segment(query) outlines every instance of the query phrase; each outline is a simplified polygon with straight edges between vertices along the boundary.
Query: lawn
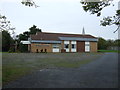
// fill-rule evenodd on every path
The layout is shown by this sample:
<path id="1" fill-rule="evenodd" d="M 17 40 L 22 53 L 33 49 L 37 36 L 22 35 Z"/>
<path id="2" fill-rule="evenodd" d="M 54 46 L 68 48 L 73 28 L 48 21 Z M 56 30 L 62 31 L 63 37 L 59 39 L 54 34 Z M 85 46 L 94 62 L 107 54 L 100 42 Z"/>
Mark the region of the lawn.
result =
<path id="1" fill-rule="evenodd" d="M 9 82 L 17 79 L 25 75 L 33 72 L 34 71 L 43 69 L 48 68 L 76 68 L 80 67 L 80 66 L 91 62 L 95 60 L 104 54 L 100 53 L 3 53 L 2 56 L 2 75 L 3 73 L 2 78 L 3 84 L 7 84 Z"/>
<path id="2" fill-rule="evenodd" d="M 120 51 L 118 50 L 98 50 L 98 52 L 113 52 L 120 53 Z"/>

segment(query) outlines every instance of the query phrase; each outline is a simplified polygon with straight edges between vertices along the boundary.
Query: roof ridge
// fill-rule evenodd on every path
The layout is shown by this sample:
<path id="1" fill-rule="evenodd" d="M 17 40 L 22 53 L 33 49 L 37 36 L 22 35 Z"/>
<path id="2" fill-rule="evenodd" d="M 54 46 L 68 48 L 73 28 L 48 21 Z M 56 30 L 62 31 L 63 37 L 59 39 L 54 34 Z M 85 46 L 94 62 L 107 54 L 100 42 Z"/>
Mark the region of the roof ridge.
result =
<path id="1" fill-rule="evenodd" d="M 48 32 L 37 32 L 40 33 L 45 33 L 50 34 L 48 33 L 53 34 L 61 34 L 74 35 L 82 35 L 84 34 L 77 34 L 73 33 L 75 34 L 69 33 L 60 33 Z M 91 36 L 93 35 L 87 34 L 84 35 L 89 35 Z"/>

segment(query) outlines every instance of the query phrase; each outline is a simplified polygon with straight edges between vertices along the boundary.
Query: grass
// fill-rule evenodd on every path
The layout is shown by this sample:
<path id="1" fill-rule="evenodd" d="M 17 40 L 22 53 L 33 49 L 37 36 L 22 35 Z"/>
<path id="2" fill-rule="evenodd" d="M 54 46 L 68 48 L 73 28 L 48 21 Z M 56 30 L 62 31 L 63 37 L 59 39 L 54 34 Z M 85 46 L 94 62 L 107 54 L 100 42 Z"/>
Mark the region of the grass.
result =
<path id="1" fill-rule="evenodd" d="M 71 68 L 75 68 L 79 67 L 84 64 L 86 64 L 92 61 L 93 60 L 81 60 L 83 61 L 71 62 L 65 62 L 55 63 L 54 65 L 58 67 Z"/>
<path id="2" fill-rule="evenodd" d="M 3 56 L 2 65 L 3 63 L 2 70 L 3 75 L 2 80 L 4 85 L 5 84 L 9 83 L 9 82 L 17 79 L 34 71 L 37 70 L 48 68 L 76 68 L 80 67 L 80 66 L 91 62 L 97 59 L 98 58 L 104 54 L 100 53 L 50 53 L 44 54 L 46 53 L 3 53 L 3 54 L 2 58 Z"/>
<path id="3" fill-rule="evenodd" d="M 3 67 L 3 73 L 2 78 L 3 84 L 4 84 L 11 81 L 16 79 L 22 76 L 27 74 L 30 70 L 31 69 L 26 67 L 22 67 L 8 66 L 4 67 L 3 65 L 4 69 Z"/>
<path id="4" fill-rule="evenodd" d="M 118 50 L 98 50 L 98 52 L 113 52 L 120 53 L 120 51 Z"/>

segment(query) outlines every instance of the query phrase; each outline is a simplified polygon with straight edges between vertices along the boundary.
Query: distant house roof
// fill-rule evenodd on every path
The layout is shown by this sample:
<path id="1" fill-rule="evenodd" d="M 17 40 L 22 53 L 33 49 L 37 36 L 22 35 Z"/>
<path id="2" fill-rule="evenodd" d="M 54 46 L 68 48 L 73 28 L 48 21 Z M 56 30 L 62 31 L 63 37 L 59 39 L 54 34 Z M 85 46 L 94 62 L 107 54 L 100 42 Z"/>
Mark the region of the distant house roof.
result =
<path id="1" fill-rule="evenodd" d="M 97 41 L 97 38 L 91 35 L 84 34 L 86 35 L 78 34 L 72 34 L 58 33 L 54 33 L 42 32 L 38 32 L 34 35 L 30 35 L 31 40 L 45 40 L 58 41 L 66 39 L 64 40 L 71 40 L 69 39 L 74 40 L 74 39 L 77 40 L 81 38 L 83 40 L 89 40 L 87 39 L 91 40 L 95 41 L 93 40 Z"/>
<path id="2" fill-rule="evenodd" d="M 21 41 L 22 44 L 31 44 L 30 41 Z"/>

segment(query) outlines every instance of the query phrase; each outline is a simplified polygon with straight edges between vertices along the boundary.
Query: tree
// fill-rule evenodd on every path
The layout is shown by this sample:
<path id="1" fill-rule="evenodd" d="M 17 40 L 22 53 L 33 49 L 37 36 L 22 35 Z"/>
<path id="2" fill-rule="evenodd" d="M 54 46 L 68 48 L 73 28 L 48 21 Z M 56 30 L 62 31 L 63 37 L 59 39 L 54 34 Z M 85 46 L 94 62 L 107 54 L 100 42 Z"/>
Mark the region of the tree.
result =
<path id="1" fill-rule="evenodd" d="M 19 42 L 22 40 L 28 40 L 28 37 L 32 34 L 36 34 L 36 32 L 42 32 L 42 30 L 38 28 L 36 28 L 38 27 L 34 25 L 28 29 L 30 30 L 28 31 L 23 32 L 23 34 L 21 34 L 17 35 Z"/>
<path id="2" fill-rule="evenodd" d="M 28 52 L 28 45 L 24 45 L 21 43 L 19 43 L 19 51 L 22 52 Z"/>
<path id="3" fill-rule="evenodd" d="M 2 33 L 2 51 L 5 51 L 6 52 L 10 50 L 11 45 L 15 44 L 14 43 L 14 41 L 8 32 L 8 31 L 3 30 Z"/>
<path id="4" fill-rule="evenodd" d="M 41 29 L 37 28 L 37 26 L 33 25 L 30 29 L 29 27 L 30 32 L 28 32 L 28 34 L 36 34 L 36 32 L 41 32 Z M 27 34 L 27 33 L 26 33 L 26 34 Z"/>
<path id="5" fill-rule="evenodd" d="M 100 37 L 98 41 L 98 49 L 101 50 L 106 50 L 107 48 L 106 40 Z"/>
<path id="6" fill-rule="evenodd" d="M 97 2 L 89 2 L 91 1 L 95 1 L 93 0 L 82 0 L 80 3 L 84 6 L 82 6 L 84 10 L 84 11 L 88 12 L 88 11 L 92 14 L 97 14 L 97 16 L 100 16 L 101 15 L 101 11 L 106 7 L 110 6 L 112 4 L 113 0 L 94 0 Z M 120 26 L 120 10 L 117 10 L 115 15 L 114 16 L 110 16 L 108 14 L 108 16 L 103 18 L 103 20 L 99 21 L 102 23 L 100 25 L 104 26 L 117 25 L 118 27 L 114 32 L 114 33 L 119 30 Z"/>
<path id="7" fill-rule="evenodd" d="M 17 41 L 18 43 L 19 51 L 23 52 L 27 52 L 28 48 L 27 50 L 28 46 L 27 45 L 23 45 L 19 42 L 22 40 L 28 40 L 28 38 L 29 38 L 31 34 L 36 34 L 36 32 L 41 32 L 42 30 L 38 28 L 36 28 L 38 27 L 34 25 L 28 29 L 30 30 L 28 31 L 26 31 L 21 34 L 17 35 L 18 39 Z"/>
<path id="8" fill-rule="evenodd" d="M 33 0 L 22 0 L 22 2 L 21 2 L 23 5 L 31 7 L 31 6 L 35 6 L 35 8 L 40 7 L 37 5 L 36 4 Z"/>
<path id="9" fill-rule="evenodd" d="M 106 45 L 107 47 L 110 46 L 114 46 L 114 40 L 109 39 L 109 40 L 106 41 Z"/>
<path id="10" fill-rule="evenodd" d="M 14 42 L 14 41 L 12 37 L 10 36 L 15 34 L 14 30 L 16 29 L 12 27 L 11 26 L 10 21 L 8 21 L 6 17 L 0 14 L 0 33 L 2 37 L 0 37 L 0 41 L 2 41 L 2 45 L 1 43 L 0 45 L 2 48 L 1 47 L 2 50 L 0 51 L 10 51 L 8 50 L 13 51 L 14 51 L 14 44 L 13 46 Z M 11 30 L 12 32 L 10 35 Z"/>
<path id="11" fill-rule="evenodd" d="M 114 41 L 114 46 L 116 46 L 120 47 L 120 39 L 118 39 Z"/>
<path id="12" fill-rule="evenodd" d="M 15 28 L 11 27 L 10 23 L 11 22 L 7 20 L 6 16 L 4 16 L 0 14 L 0 31 L 7 30 L 7 31 L 11 30 L 14 35 L 14 32 Z"/>

